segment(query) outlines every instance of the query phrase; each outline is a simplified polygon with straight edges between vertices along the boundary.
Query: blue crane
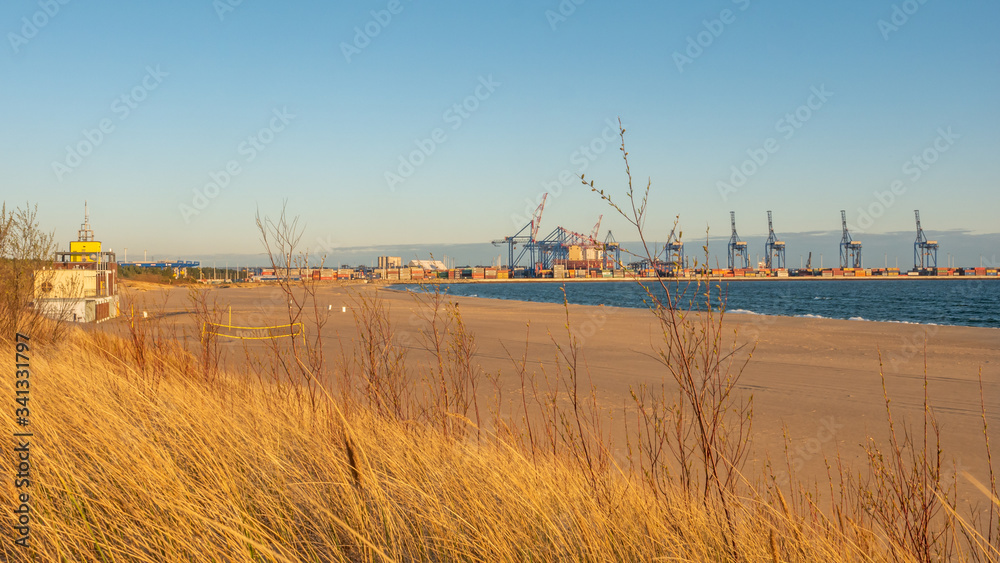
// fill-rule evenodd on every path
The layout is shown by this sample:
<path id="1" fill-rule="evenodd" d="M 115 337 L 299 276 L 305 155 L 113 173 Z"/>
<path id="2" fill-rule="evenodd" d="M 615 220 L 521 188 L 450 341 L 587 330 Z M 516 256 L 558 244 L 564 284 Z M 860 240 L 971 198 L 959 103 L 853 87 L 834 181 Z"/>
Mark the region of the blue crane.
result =
<path id="1" fill-rule="evenodd" d="M 767 210 L 769 235 L 765 245 L 765 265 L 767 269 L 781 269 L 786 268 L 785 255 L 785 242 L 778 240 L 773 229 L 772 218 L 772 212 Z"/>
<path id="2" fill-rule="evenodd" d="M 862 254 L 861 256 L 862 244 L 860 241 L 853 240 L 849 232 L 846 219 L 846 211 L 841 209 L 842 219 L 842 230 L 843 228 L 842 240 L 840 244 L 840 264 L 842 268 L 862 268 Z"/>
<path id="3" fill-rule="evenodd" d="M 914 269 L 937 268 L 937 252 L 940 244 L 935 240 L 928 240 L 925 235 L 922 229 L 920 219 L 919 210 L 915 210 L 917 236 L 914 245 Z"/>
<path id="4" fill-rule="evenodd" d="M 747 242 L 741 240 L 737 233 L 735 219 L 735 212 L 731 210 L 731 221 L 732 233 L 728 247 L 728 268 L 733 271 L 736 267 L 737 257 L 742 257 L 743 268 L 749 268 L 749 259 Z"/>
<path id="5" fill-rule="evenodd" d="M 527 253 L 530 260 L 529 269 L 534 268 L 536 261 L 536 249 L 537 235 L 548 194 L 546 192 L 541 202 L 535 210 L 530 221 L 515 234 L 504 238 L 492 241 L 493 246 L 508 245 L 508 265 L 512 274 Z M 521 244 L 520 251 L 515 258 L 515 250 Z"/>

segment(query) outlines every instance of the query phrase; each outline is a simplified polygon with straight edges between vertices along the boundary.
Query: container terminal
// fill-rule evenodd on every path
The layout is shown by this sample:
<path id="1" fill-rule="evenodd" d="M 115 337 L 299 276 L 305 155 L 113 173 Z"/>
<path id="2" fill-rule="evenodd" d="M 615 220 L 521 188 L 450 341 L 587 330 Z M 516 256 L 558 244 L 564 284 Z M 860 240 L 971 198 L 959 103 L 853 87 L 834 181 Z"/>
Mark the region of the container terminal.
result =
<path id="1" fill-rule="evenodd" d="M 916 228 L 913 269 L 905 271 L 897 267 L 864 268 L 861 241 L 854 239 L 848 228 L 846 211 L 841 210 L 840 262 L 836 267 L 813 268 L 811 252 L 803 268 L 788 268 L 786 264 L 786 243 L 775 234 L 772 211 L 767 211 L 768 236 L 764 247 L 764 259 L 754 267 L 750 264 L 748 243 L 738 236 L 735 211 L 730 212 L 731 236 L 727 245 L 727 268 L 691 267 L 685 258 L 684 244 L 672 233 L 652 258 L 640 258 L 619 246 L 610 229 L 604 238 L 599 238 L 601 216 L 589 234 L 581 233 L 559 226 L 544 237 L 539 237 L 541 221 L 547 198 L 545 194 L 527 224 L 511 235 L 491 241 L 494 246 L 506 247 L 506 265 L 449 268 L 439 261 L 410 261 L 405 267 L 400 257 L 383 256 L 378 259 L 378 268 L 292 269 L 278 272 L 265 268 L 252 269 L 248 279 L 255 281 L 273 281 L 285 276 L 318 280 L 378 280 L 403 283 L 469 281 L 611 280 L 675 278 L 680 279 L 710 278 L 714 280 L 745 279 L 913 279 L 976 278 L 999 279 L 997 267 L 937 267 L 939 243 L 926 237 L 921 226 L 919 210 L 915 210 Z M 622 255 L 637 257 L 635 261 L 624 261 Z"/>
<path id="2" fill-rule="evenodd" d="M 641 258 L 621 247 L 609 230 L 604 238 L 599 238 L 601 216 L 588 234 L 559 227 L 539 238 L 541 220 L 547 195 L 534 212 L 530 222 L 510 236 L 492 241 L 492 245 L 507 248 L 507 263 L 484 266 L 449 267 L 439 260 L 410 260 L 405 266 L 400 256 L 379 256 L 377 267 L 303 268 L 276 269 L 261 267 L 239 268 L 234 280 L 227 266 L 223 279 L 215 276 L 195 280 L 203 283 L 266 282 L 282 279 L 349 282 L 426 283 L 524 281 L 608 281 L 674 279 L 747 280 L 772 279 L 820 280 L 833 279 L 1000 279 L 997 267 L 938 267 L 939 241 L 927 239 L 921 225 L 919 210 L 915 210 L 916 236 L 913 246 L 913 268 L 905 271 L 897 267 L 864 268 L 861 241 L 854 239 L 849 231 L 845 211 L 841 210 L 840 262 L 835 268 L 813 268 L 811 251 L 803 268 L 786 267 L 786 245 L 775 233 L 771 211 L 767 211 L 768 236 L 764 248 L 764 258 L 754 267 L 750 264 L 748 244 L 738 236 L 735 211 L 730 212 L 731 234 L 727 247 L 727 268 L 689 267 L 682 242 L 671 233 L 666 243 L 658 247 L 653 258 Z M 77 240 L 69 242 L 69 252 L 56 252 L 54 262 L 35 273 L 34 305 L 48 316 L 76 322 L 100 322 L 118 316 L 118 281 L 121 270 L 151 269 L 171 271 L 174 277 L 183 277 L 189 268 L 201 266 L 198 261 L 185 260 L 117 262 L 115 252 L 103 250 L 89 223 L 87 204 Z"/>

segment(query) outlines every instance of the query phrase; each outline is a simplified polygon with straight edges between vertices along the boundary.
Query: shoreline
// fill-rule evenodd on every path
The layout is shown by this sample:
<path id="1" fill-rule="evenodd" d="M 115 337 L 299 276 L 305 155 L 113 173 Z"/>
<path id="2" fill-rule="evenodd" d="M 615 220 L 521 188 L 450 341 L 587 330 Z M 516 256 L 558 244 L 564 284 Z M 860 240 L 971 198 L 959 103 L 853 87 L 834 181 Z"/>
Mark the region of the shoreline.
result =
<path id="1" fill-rule="evenodd" d="M 877 323 L 883 323 L 889 325 L 904 325 L 916 327 L 927 327 L 931 330 L 941 327 L 961 327 L 1000 330 L 1000 326 L 985 326 L 981 324 L 965 324 L 944 322 L 948 319 L 938 319 L 918 320 L 922 317 L 904 314 L 881 319 L 868 318 L 868 315 L 880 316 L 874 311 L 857 311 L 837 316 L 842 312 L 825 310 L 821 307 L 813 310 L 797 311 L 791 313 L 755 311 L 752 304 L 724 308 L 725 313 L 739 316 L 780 319 L 807 319 Z M 419 283 L 391 282 L 383 284 L 373 283 L 371 287 L 403 293 L 411 292 L 420 293 L 434 291 L 430 288 L 443 285 L 477 283 L 483 280 L 462 280 L 458 282 L 442 280 L 436 283 L 426 281 Z M 509 292 L 500 292 L 496 295 L 466 295 L 443 291 L 451 298 L 464 298 L 512 303 L 535 304 L 561 304 L 560 300 L 534 299 L 525 299 L 518 290 L 511 295 L 502 295 Z M 649 311 L 648 306 L 604 303 L 579 303 L 571 300 L 569 304 L 584 307 L 599 307 L 638 311 Z M 659 280 L 625 280 L 640 283 L 655 282 Z M 605 280 L 570 279 L 577 282 L 596 281 L 611 281 Z M 548 279 L 545 283 L 564 281 Z M 702 307 L 692 309 L 697 312 L 703 312 Z M 704 279 L 692 281 L 704 282 Z"/>
<path id="2" fill-rule="evenodd" d="M 1000 330 L 1000 327 L 996 327 L 926 322 L 927 323 L 909 321 L 868 319 L 863 317 L 841 318 L 824 316 L 816 314 L 786 315 L 767 313 L 762 313 L 738 308 L 736 309 L 725 309 L 724 314 L 750 318 L 757 317 L 775 319 L 796 319 L 826 321 L 851 322 L 878 323 L 919 327 L 950 327 L 995 330 Z M 511 303 L 559 305 L 559 303 L 546 301 L 533 301 L 495 297 L 474 296 L 466 295 L 448 295 L 454 299 L 461 299 L 484 300 Z M 571 306 L 599 309 L 614 309 L 626 311 L 648 311 L 648 308 L 623 306 L 619 305 L 570 303 Z M 696 309 L 694 312 L 699 313 L 704 312 Z M 390 285 L 403 285 L 401 284 L 386 284 Z"/>
<path id="3" fill-rule="evenodd" d="M 876 281 L 922 280 L 931 281 L 962 280 L 972 281 L 977 280 L 1000 281 L 1000 276 L 977 276 L 831 276 L 749 277 L 721 277 L 717 276 L 701 277 L 629 277 L 607 278 L 529 278 L 445 279 L 440 278 L 399 280 L 372 280 L 368 283 L 380 285 L 446 284 L 487 283 L 559 283 L 568 282 L 572 283 L 587 282 L 673 282 L 762 281 L 800 281 L 804 282 L 817 281 L 864 281 L 871 280 Z"/>

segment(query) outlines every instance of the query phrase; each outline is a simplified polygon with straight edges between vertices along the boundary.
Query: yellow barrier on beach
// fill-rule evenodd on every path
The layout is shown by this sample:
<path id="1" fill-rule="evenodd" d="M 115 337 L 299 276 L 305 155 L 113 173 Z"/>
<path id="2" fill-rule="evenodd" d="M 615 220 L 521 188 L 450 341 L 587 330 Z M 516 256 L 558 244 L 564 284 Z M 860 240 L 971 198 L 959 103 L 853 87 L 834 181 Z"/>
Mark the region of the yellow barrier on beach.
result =
<path id="1" fill-rule="evenodd" d="M 202 337 L 209 334 L 228 338 L 250 340 L 257 340 L 272 339 L 286 337 L 304 336 L 305 332 L 305 328 L 303 323 L 295 323 L 282 325 L 266 326 L 242 326 L 232 325 L 232 307 L 228 308 L 228 324 L 205 322 L 202 328 Z M 271 330 L 282 329 L 287 327 L 289 331 L 276 334 Z M 229 333 L 219 332 L 215 329 L 232 329 L 235 333 Z M 265 336 L 255 335 L 253 331 L 268 331 Z M 213 326 L 213 330 L 209 331 L 209 326 Z"/>
<path id="2" fill-rule="evenodd" d="M 251 326 L 241 326 L 206 322 L 203 326 L 202 335 L 204 336 L 209 334 L 222 337 L 229 338 L 251 340 L 258 340 L 297 336 L 304 335 L 305 331 L 303 323 L 297 323 L 282 325 L 253 327 Z M 218 330 L 221 329 L 228 329 L 233 332 L 223 332 Z M 265 335 L 260 335 L 259 331 L 267 331 Z M 278 329 L 289 329 L 286 331 L 282 331 L 278 332 Z"/>

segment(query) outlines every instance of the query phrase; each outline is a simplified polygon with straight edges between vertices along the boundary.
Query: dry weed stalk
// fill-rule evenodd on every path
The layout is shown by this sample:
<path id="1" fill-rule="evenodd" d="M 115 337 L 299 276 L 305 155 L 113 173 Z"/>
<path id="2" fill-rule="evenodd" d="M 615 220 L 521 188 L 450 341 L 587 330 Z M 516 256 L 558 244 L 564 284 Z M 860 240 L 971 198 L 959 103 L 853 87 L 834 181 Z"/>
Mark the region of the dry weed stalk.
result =
<path id="1" fill-rule="evenodd" d="M 283 348 L 276 338 L 270 340 L 271 352 L 279 362 L 283 376 L 296 391 L 304 388 L 306 399 L 313 410 L 317 409 L 323 392 L 329 389 L 330 381 L 326 368 L 323 347 L 324 337 L 323 330 L 329 319 L 329 311 L 323 309 L 317 297 L 318 281 L 311 274 L 313 268 L 323 269 L 325 257 L 321 258 L 319 264 L 310 264 L 309 255 L 298 250 L 303 232 L 297 218 L 288 218 L 286 211 L 287 203 L 284 203 L 278 217 L 274 219 L 256 214 L 256 223 L 262 244 L 277 278 L 277 284 L 287 300 L 287 347 Z M 303 327 L 303 335 L 295 332 L 296 326 Z"/>
<path id="2" fill-rule="evenodd" d="M 658 292 L 638 281 L 647 295 L 652 310 L 660 324 L 663 342 L 657 353 L 661 363 L 676 387 L 670 396 L 662 385 L 656 397 L 650 387 L 642 386 L 632 394 L 637 410 L 638 464 L 647 481 L 657 490 L 663 489 L 663 482 L 670 474 L 662 454 L 668 448 L 679 472 L 682 488 L 688 495 L 698 491 L 706 506 L 716 503 L 721 507 L 730 532 L 728 540 L 733 558 L 739 556 L 735 540 L 736 523 L 733 504 L 740 479 L 740 471 L 746 458 L 752 420 L 752 397 L 745 398 L 735 391 L 745 364 L 736 365 L 735 349 L 725 350 L 722 335 L 723 306 L 714 303 L 712 288 L 707 279 L 697 282 L 703 288 L 704 310 L 696 314 L 692 301 L 685 308 L 673 288 L 661 277 L 657 282 Z M 620 146 L 627 180 L 625 195 L 628 207 L 621 207 L 612 196 L 581 175 L 581 181 L 632 225 L 639 236 L 645 259 L 655 266 L 656 260 L 645 235 L 645 221 L 651 180 L 641 193 L 635 189 L 625 143 L 625 130 L 619 119 Z M 675 220 L 672 238 L 678 225 Z"/>

